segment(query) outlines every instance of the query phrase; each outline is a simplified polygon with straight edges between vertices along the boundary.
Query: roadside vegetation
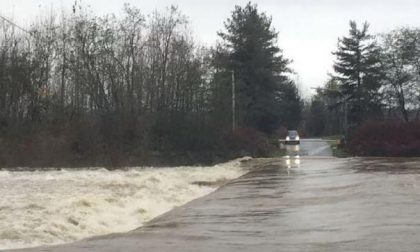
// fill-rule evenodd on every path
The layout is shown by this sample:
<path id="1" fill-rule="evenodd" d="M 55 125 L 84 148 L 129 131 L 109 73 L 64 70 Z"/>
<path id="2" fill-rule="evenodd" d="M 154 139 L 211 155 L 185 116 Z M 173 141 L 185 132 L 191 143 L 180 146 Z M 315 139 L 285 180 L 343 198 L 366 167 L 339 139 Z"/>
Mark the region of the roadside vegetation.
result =
<path id="1" fill-rule="evenodd" d="M 382 121 L 380 122 L 368 122 L 359 127 L 354 131 L 350 141 L 349 142 L 347 148 L 349 152 L 355 155 L 366 156 L 389 156 L 396 157 L 400 156 L 409 157 L 416 157 L 420 156 L 420 122 L 409 122 L 405 123 L 400 121 Z"/>
<path id="2" fill-rule="evenodd" d="M 288 76 L 291 71 L 288 59 L 284 58 L 281 50 L 277 45 L 278 35 L 271 24 L 271 19 L 267 14 L 259 12 L 256 5 L 250 3 L 243 7 L 236 6 L 231 15 L 225 22 L 225 29 L 219 32 L 220 41 L 212 48 L 203 47 L 193 39 L 187 18 L 175 7 L 147 15 L 137 8 L 128 4 L 124 5 L 124 16 L 120 17 L 114 15 L 96 16 L 76 0 L 70 13 L 62 12 L 39 18 L 25 30 L 6 20 L 0 21 L 0 167 L 25 166 L 95 166 L 100 165 L 116 167 L 126 165 L 161 164 L 167 165 L 216 162 L 242 155 L 267 156 L 277 149 L 268 140 L 279 127 L 297 127 L 300 121 L 303 103 L 295 84 Z M 235 80 L 236 106 L 235 130 L 232 129 L 232 73 Z"/>
<path id="3" fill-rule="evenodd" d="M 302 129 L 308 135 L 316 136 L 333 135 L 341 135 L 343 139 L 343 144 L 332 149 L 339 155 L 346 154 L 368 156 L 420 156 L 418 141 L 419 136 L 416 130 L 420 124 L 420 29 L 407 27 L 397 29 L 385 34 L 371 35 L 368 30 L 369 26 L 366 22 L 360 27 L 351 20 L 349 34 L 339 39 L 337 50 L 333 52 L 336 58 L 333 68 L 333 72 L 324 86 L 317 89 L 317 94 L 305 103 L 304 114 L 304 121 Z"/>
<path id="4" fill-rule="evenodd" d="M 339 135 L 334 135 L 336 136 L 332 136 L 324 137 L 322 138 L 328 142 L 330 146 L 332 151 L 332 155 L 335 157 L 343 158 L 352 156 L 346 148 L 346 147 L 343 136 Z"/>
<path id="5" fill-rule="evenodd" d="M 288 129 L 299 129 L 301 136 L 342 135 L 343 143 L 334 147 L 336 154 L 410 156 L 418 155 L 418 136 L 415 130 L 420 120 L 420 28 L 400 28 L 385 34 L 372 35 L 366 22 L 361 27 L 351 20 L 349 34 L 339 39 L 332 73 L 324 86 L 308 101 L 304 102 L 294 81 L 290 62 L 277 45 L 279 37 L 271 22 L 271 16 L 259 11 L 256 5 L 249 3 L 243 7 L 237 5 L 224 23 L 225 28 L 218 33 L 220 40 L 212 47 L 204 47 L 194 40 L 189 27 L 189 21 L 176 6 L 147 15 L 132 5 L 123 5 L 124 15 L 118 18 L 114 15 L 96 16 L 76 0 L 70 13 L 63 12 L 37 18 L 26 30 L 3 18 L 0 24 L 0 167 L 29 166 L 107 166 L 114 167 L 145 164 L 168 165 L 218 162 L 243 155 L 262 156 L 282 155 L 276 144 L 278 138 L 283 138 Z"/>

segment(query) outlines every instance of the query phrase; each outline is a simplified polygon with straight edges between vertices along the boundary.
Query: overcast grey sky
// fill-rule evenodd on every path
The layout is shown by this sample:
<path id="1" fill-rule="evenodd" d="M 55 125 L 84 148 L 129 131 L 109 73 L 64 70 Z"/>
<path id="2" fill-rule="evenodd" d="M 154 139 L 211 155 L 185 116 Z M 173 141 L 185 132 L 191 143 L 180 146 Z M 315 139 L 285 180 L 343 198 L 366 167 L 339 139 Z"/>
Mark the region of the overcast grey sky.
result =
<path id="1" fill-rule="evenodd" d="M 327 77 L 327 73 L 332 71 L 333 57 L 330 53 L 336 49 L 337 38 L 347 34 L 350 18 L 359 22 L 368 21 L 371 25 L 371 32 L 376 33 L 385 32 L 401 26 L 420 26 L 420 0 L 414 0 L 279 0 L 254 0 L 253 3 L 257 3 L 260 9 L 273 17 L 273 25 L 279 33 L 279 46 L 283 49 L 285 56 L 293 60 L 292 67 L 297 74 L 301 89 L 306 94 L 310 93 L 310 87 L 323 85 Z M 249 0 L 111 0 L 81 0 L 84 6 L 90 5 L 92 10 L 98 14 L 115 13 L 121 13 L 122 5 L 127 2 L 139 7 L 145 15 L 156 9 L 160 10 L 172 4 L 178 5 L 181 11 L 189 17 L 195 37 L 200 42 L 207 45 L 213 45 L 217 38 L 216 32 L 222 29 L 224 20 L 229 16 L 235 5 L 245 5 Z M 42 12 L 53 9 L 70 9 L 75 0 L 0 0 L 0 14 L 11 17 L 24 26 L 28 24 L 30 19 Z"/>

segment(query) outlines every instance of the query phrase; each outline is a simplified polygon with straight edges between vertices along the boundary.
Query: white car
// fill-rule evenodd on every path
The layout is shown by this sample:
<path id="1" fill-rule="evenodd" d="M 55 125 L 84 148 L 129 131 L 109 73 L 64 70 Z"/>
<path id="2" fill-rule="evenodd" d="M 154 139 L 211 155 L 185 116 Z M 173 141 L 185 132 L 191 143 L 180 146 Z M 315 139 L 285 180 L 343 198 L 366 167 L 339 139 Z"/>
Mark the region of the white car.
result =
<path id="1" fill-rule="evenodd" d="M 298 132 L 295 130 L 289 130 L 288 133 L 287 138 L 286 136 L 285 144 L 300 144 L 300 138 Z"/>

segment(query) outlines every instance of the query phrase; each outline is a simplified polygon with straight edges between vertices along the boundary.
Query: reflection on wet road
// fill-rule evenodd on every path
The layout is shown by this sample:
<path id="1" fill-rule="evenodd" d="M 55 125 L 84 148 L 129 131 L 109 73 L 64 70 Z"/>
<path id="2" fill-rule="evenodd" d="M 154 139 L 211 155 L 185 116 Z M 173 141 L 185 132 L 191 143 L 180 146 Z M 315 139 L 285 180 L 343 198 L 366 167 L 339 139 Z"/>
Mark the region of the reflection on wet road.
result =
<path id="1" fill-rule="evenodd" d="M 330 146 L 326 141 L 319 139 L 303 139 L 302 141 L 301 139 L 301 144 L 294 144 L 284 145 L 282 146 L 286 149 L 289 156 L 297 156 L 295 155 L 304 156 L 332 156 L 332 152 Z"/>
<path id="2" fill-rule="evenodd" d="M 420 244 L 418 237 L 420 230 L 420 159 L 376 159 L 362 158 L 340 159 L 329 157 L 300 156 L 272 159 L 254 159 L 245 164 L 252 169 L 248 174 L 231 182 L 214 193 L 178 208 L 154 220 L 147 226 L 129 233 L 100 237 L 70 245 L 40 249 L 35 251 L 211 251 L 378 251 L 418 251 Z"/>

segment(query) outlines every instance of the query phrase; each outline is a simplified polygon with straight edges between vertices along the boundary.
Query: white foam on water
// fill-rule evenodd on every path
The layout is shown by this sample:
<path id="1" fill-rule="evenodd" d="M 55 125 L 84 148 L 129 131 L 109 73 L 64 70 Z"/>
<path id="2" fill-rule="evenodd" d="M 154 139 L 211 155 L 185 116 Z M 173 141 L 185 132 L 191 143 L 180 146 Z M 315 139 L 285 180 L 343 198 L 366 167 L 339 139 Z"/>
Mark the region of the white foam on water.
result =
<path id="1" fill-rule="evenodd" d="M 213 182 L 237 178 L 246 172 L 240 165 L 240 159 L 210 167 L 143 168 L 133 168 L 126 170 L 109 171 L 105 169 L 99 169 L 48 171 L 22 172 L 0 171 L 0 249 L 8 249 L 67 243 L 89 237 L 119 232 L 126 232 L 139 227 L 151 219 L 185 203 L 214 191 L 218 187 L 195 181 Z"/>

